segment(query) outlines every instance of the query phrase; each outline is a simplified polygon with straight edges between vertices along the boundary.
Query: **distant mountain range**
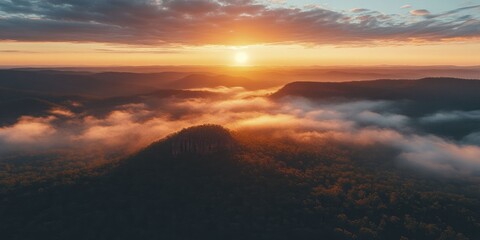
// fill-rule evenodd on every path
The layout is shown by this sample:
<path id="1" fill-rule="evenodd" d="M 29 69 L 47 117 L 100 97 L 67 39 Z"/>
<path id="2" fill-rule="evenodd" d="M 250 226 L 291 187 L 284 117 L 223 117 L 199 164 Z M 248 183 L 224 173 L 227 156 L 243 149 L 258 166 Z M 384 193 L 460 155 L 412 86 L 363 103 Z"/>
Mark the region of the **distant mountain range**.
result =
<path id="1" fill-rule="evenodd" d="M 276 97 L 280 97 L 288 95 L 299 96 L 316 99 L 339 98 L 382 99 L 387 100 L 412 99 L 411 100 L 438 97 L 438 96 L 447 97 L 454 97 L 471 98 L 478 97 L 477 94 L 480 87 L 480 81 L 466 79 L 450 78 L 425 78 L 414 81 L 412 80 L 381 80 L 365 81 L 343 82 L 294 82 L 288 84 L 272 96 Z"/>
<path id="2" fill-rule="evenodd" d="M 421 108 L 423 114 L 433 111 L 456 109 L 457 110 L 474 110 L 480 108 L 480 81 L 454 78 L 425 78 L 418 80 L 381 80 L 365 81 L 343 82 L 294 82 L 286 85 L 270 97 L 275 99 L 290 96 L 302 97 L 315 100 L 341 99 L 385 100 L 397 101 L 402 100 L 411 101 Z"/>
<path id="3" fill-rule="evenodd" d="M 168 68 L 61 68 L 44 69 L 30 68 L 0 70 L 0 88 L 21 90 L 62 95 L 77 95 L 99 97 L 108 97 L 129 95 L 150 92 L 154 89 L 166 89 L 207 88 L 222 86 L 230 87 L 239 86 L 248 89 L 258 89 L 279 87 L 291 82 L 302 81 L 325 82 L 358 81 L 380 79 L 414 79 L 426 77 L 443 77 L 480 78 L 480 70 L 476 67 L 446 67 L 372 67 L 360 68 L 356 67 L 306 68 L 249 68 L 243 69 L 187 68 L 174 67 Z M 137 71 L 148 69 L 147 73 Z"/>
<path id="4" fill-rule="evenodd" d="M 212 88 L 222 86 L 231 87 L 235 87 L 239 86 L 254 89 L 258 88 L 257 82 L 243 77 L 237 77 L 204 73 L 189 73 L 173 72 L 151 73 L 103 72 L 105 73 L 73 72 L 48 70 L 37 71 L 33 70 L 0 70 L 0 88 L 6 90 L 28 91 L 32 93 L 38 93 L 56 95 L 77 95 L 102 98 L 149 93 L 156 89 L 180 89 L 203 88 Z"/>

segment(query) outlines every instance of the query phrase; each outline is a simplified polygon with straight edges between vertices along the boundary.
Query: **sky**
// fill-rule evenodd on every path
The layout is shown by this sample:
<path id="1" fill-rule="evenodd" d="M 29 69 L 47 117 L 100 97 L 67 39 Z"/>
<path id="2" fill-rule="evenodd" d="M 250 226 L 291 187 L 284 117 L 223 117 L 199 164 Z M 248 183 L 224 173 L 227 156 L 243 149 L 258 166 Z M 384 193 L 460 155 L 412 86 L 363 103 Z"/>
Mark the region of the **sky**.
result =
<path id="1" fill-rule="evenodd" d="M 269 1 L 280 5 L 284 5 L 300 7 L 317 4 L 326 8 L 337 10 L 342 10 L 360 8 L 370 9 L 389 14 L 402 14 L 414 9 L 426 9 L 432 12 L 445 12 L 454 9 L 479 4 L 479 1 L 465 0 L 436 0 L 404 1 L 382 0 L 318 0 L 314 1 L 310 0 L 294 0 L 292 1 Z"/>
<path id="2" fill-rule="evenodd" d="M 220 65 L 243 66 L 384 65 L 480 65 L 480 0 L 461 0 L 457 1 L 437 0 L 396 1 L 382 0 L 229 0 L 111 0 L 84 1 L 79 0 L 1 0 L 0 5 L 0 66 L 82 66 L 143 65 Z"/>

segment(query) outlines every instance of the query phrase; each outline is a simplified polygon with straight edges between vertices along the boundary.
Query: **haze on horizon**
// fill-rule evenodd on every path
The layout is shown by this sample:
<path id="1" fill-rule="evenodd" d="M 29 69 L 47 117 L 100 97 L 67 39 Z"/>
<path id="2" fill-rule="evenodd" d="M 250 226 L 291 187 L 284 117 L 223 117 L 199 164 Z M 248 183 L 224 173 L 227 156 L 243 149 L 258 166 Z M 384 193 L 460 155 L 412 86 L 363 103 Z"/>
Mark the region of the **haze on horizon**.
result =
<path id="1" fill-rule="evenodd" d="M 389 2 L 378 0 L 356 1 L 230 0 L 135 0 L 69 1 L 65 0 L 51 1 L 26 1 L 4 0 L 0 5 L 0 66 L 53 66 L 202 65 L 261 66 L 362 65 L 478 65 L 478 54 L 480 50 L 480 4 L 479 0 L 457 1 L 403 1 Z M 240 52 L 248 55 L 248 61 L 239 62 L 235 60 Z"/>

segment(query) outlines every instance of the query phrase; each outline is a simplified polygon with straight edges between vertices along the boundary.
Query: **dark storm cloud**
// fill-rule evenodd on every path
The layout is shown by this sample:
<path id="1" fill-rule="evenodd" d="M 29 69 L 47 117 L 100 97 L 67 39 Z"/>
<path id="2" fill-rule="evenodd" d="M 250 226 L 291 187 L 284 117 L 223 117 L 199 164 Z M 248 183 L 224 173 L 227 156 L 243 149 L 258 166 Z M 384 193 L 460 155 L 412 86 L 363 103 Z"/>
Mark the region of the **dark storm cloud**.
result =
<path id="1" fill-rule="evenodd" d="M 0 39 L 23 41 L 51 41 L 96 42 L 131 44 L 184 44 L 188 45 L 223 44 L 285 43 L 290 42 L 313 44 L 347 43 L 367 43 L 375 41 L 409 41 L 413 40 L 438 41 L 459 38 L 477 38 L 480 34 L 480 25 L 478 15 L 470 12 L 479 10 L 479 6 L 461 8 L 434 15 L 427 11 L 413 10 L 412 14 L 424 16 L 411 23 L 406 16 L 394 15 L 386 15 L 365 9 L 356 9 L 350 12 L 340 12 L 319 8 L 276 8 L 253 1 L 245 0 L 224 0 L 220 1 L 206 0 L 108 0 L 88 1 L 46 0 L 42 1 L 32 0 L 5 0 L 0 2 Z"/>

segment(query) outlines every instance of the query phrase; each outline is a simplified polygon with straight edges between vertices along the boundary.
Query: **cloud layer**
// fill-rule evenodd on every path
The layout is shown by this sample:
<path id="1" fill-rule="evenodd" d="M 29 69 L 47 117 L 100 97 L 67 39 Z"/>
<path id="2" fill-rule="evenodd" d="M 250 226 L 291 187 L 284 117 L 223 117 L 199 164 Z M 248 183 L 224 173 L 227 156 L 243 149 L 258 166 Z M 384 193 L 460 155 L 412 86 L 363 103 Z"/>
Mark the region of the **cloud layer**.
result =
<path id="1" fill-rule="evenodd" d="M 167 135 L 186 127 L 208 123 L 219 124 L 236 131 L 251 131 L 257 134 L 266 134 L 273 138 L 289 138 L 321 147 L 322 142 L 336 142 L 351 148 L 373 149 L 385 147 L 395 149 L 398 155 L 392 157 L 401 164 L 450 176 L 478 176 L 480 172 L 480 140 L 479 133 L 472 133 L 458 142 L 415 130 L 414 119 L 397 113 L 389 112 L 399 103 L 388 101 L 373 101 L 361 100 L 342 102 L 315 102 L 300 98 L 288 98 L 278 102 L 259 95 L 265 91 L 252 92 L 246 91 L 241 88 L 223 88 L 209 89 L 224 95 L 220 98 L 184 99 L 169 98 L 159 102 L 146 101 L 117 106 L 104 115 L 75 114 L 66 110 L 53 109 L 48 117 L 22 117 L 14 124 L 0 128 L 0 158 L 16 152 L 28 152 L 34 150 L 55 151 L 59 149 L 82 152 L 88 149 L 102 149 L 99 153 L 103 156 L 114 155 L 128 155 Z M 460 118 L 476 118 L 478 114 L 474 112 L 463 112 L 439 113 L 420 118 L 420 121 L 454 121 Z M 387 161 L 392 159 L 381 159 Z"/>
<path id="2" fill-rule="evenodd" d="M 302 8 L 288 8 L 283 5 L 269 5 L 251 0 L 102 0 L 95 1 L 68 0 L 47 0 L 43 1 L 31 0 L 6 0 L 0 2 L 0 40 L 33 41 L 99 42 L 108 43 L 162 45 L 182 44 L 187 45 L 233 45 L 267 43 L 336 44 L 352 44 L 378 42 L 421 41 L 436 41 L 478 38 L 480 34 L 479 6 L 466 7 L 435 15 L 424 9 L 410 11 L 415 18 L 399 15 L 389 15 L 367 9 L 357 8 L 350 11 L 335 11 L 313 6 Z"/>

